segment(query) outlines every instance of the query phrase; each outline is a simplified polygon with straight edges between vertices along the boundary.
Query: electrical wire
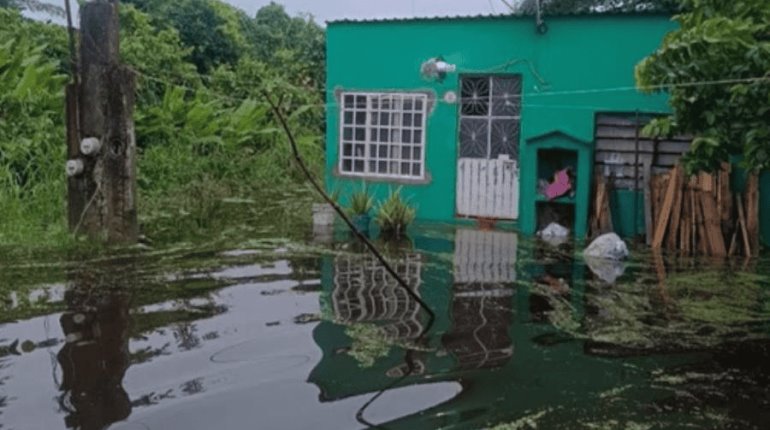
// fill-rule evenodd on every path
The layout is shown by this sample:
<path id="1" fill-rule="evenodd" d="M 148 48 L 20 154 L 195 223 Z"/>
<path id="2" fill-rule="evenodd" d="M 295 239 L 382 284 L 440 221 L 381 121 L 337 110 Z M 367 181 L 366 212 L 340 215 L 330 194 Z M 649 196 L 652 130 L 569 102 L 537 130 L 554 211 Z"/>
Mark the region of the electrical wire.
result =
<path id="1" fill-rule="evenodd" d="M 491 13 L 496 14 L 496 9 L 493 3 L 493 0 L 488 0 L 489 5 L 491 9 Z"/>
<path id="2" fill-rule="evenodd" d="M 68 35 L 68 40 L 70 55 L 70 63 L 71 71 L 75 84 L 78 85 L 78 76 L 79 76 L 77 64 L 77 55 L 75 45 L 75 31 L 73 25 L 71 3 L 70 5 L 70 0 L 64 0 Z"/>
<path id="3" fill-rule="evenodd" d="M 527 59 L 517 59 L 512 59 L 502 64 L 485 69 L 479 70 L 461 68 L 458 73 L 487 73 L 503 71 L 507 70 L 511 67 L 519 63 L 526 63 L 529 67 L 531 74 L 538 80 L 541 85 L 547 86 L 548 84 L 546 80 L 542 77 L 531 60 Z"/>
<path id="4" fill-rule="evenodd" d="M 417 367 L 412 356 L 414 352 L 413 350 L 407 350 L 405 354 L 405 362 L 407 365 L 407 372 L 402 376 L 386 386 L 386 387 L 376 393 L 365 403 L 360 407 L 356 413 L 356 419 L 359 423 L 368 427 L 377 429 L 382 428 L 382 426 L 371 423 L 363 416 L 369 407 L 388 391 L 400 385 L 411 376 L 413 375 Z"/>
<path id="5" fill-rule="evenodd" d="M 678 88 L 688 88 L 702 86 L 714 86 L 759 83 L 770 83 L 770 74 L 764 76 L 745 78 L 697 81 L 682 83 L 660 84 L 642 87 L 630 86 L 624 86 L 552 91 L 538 91 L 528 92 L 515 96 L 496 96 L 484 97 L 484 100 L 496 101 L 501 100 L 522 99 L 522 107 L 584 110 L 614 110 L 618 107 L 574 104 L 570 105 L 535 104 L 525 102 L 528 98 L 576 95 L 591 95 L 605 93 L 632 92 L 647 91 L 647 92 L 668 90 Z M 204 87 L 193 87 L 153 76 L 139 71 L 134 71 L 138 76 L 149 81 L 161 83 L 169 86 L 182 88 L 194 92 L 202 92 L 212 98 L 237 104 L 256 99 L 252 98 L 239 98 L 217 93 Z M 309 107 L 330 109 L 339 107 L 339 103 L 332 102 L 304 105 Z M 443 104 L 458 104 L 448 102 L 437 98 L 435 102 Z M 328 95 L 337 91 L 327 90 Z M 495 67 L 506 67 L 503 65 Z"/>
<path id="6" fill-rule="evenodd" d="M 516 10 L 517 9 L 513 6 L 512 2 L 510 2 L 506 0 L 500 0 L 506 7 L 510 9 L 511 12 L 515 12 Z"/>

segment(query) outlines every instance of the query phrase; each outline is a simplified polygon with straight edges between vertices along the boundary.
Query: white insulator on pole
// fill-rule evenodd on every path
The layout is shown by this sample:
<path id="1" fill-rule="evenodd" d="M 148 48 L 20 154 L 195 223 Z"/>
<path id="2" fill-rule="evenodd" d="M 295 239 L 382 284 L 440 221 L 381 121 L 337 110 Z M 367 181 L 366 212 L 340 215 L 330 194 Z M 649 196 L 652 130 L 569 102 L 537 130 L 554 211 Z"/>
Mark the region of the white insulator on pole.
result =
<path id="1" fill-rule="evenodd" d="M 86 138 L 81 141 L 80 145 L 80 149 L 83 154 L 88 156 L 96 154 L 100 151 L 101 147 L 101 142 L 98 138 L 90 137 L 91 138 Z"/>
<path id="2" fill-rule="evenodd" d="M 84 162 L 80 159 L 76 159 L 72 160 L 68 160 L 66 164 L 66 173 L 68 177 L 74 177 L 80 175 L 84 170 Z"/>

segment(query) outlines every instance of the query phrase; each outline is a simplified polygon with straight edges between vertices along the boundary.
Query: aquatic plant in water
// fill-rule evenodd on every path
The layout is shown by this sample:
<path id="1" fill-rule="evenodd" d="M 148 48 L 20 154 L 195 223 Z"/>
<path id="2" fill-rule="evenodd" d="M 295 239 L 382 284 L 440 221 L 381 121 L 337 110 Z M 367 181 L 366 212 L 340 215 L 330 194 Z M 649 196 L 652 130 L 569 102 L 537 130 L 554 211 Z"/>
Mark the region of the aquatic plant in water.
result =
<path id="1" fill-rule="evenodd" d="M 365 368 L 372 367 L 377 360 L 388 355 L 393 345 L 386 339 L 383 332 L 378 326 L 371 324 L 356 324 L 346 328 L 345 333 L 352 341 L 351 347 L 348 354 L 358 361 L 360 367 Z"/>
<path id="2" fill-rule="evenodd" d="M 362 189 L 352 194 L 350 198 L 348 211 L 354 216 L 363 216 L 368 215 L 374 204 L 374 198 L 368 194 L 365 184 Z"/>
<path id="3" fill-rule="evenodd" d="M 408 204 L 406 200 L 401 197 L 400 188 L 390 192 L 389 197 L 379 205 L 376 221 L 385 237 L 400 238 L 406 234 L 407 227 L 414 222 L 416 215 L 416 210 Z"/>
<path id="4" fill-rule="evenodd" d="M 642 275 L 630 282 L 620 282 L 613 286 L 590 282 L 587 287 L 587 308 L 595 309 L 577 324 L 574 314 L 575 310 L 565 298 L 546 288 L 535 288 L 536 293 L 545 298 L 553 309 L 547 313 L 550 322 L 559 329 L 577 338 L 592 342 L 592 352 L 604 354 L 624 354 L 634 351 L 639 352 L 686 351 L 713 347 L 729 342 L 765 337 L 764 322 L 770 320 L 770 307 L 765 304 L 765 277 L 753 273 L 707 270 L 672 275 L 662 282 Z"/>

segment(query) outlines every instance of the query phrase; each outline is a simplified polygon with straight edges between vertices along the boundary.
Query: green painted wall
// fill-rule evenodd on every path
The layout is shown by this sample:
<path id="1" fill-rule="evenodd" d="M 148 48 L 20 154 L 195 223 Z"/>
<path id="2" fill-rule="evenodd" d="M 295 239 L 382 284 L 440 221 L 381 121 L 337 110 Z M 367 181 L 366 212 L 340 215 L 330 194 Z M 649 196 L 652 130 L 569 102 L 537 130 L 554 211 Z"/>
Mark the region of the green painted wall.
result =
<path id="1" fill-rule="evenodd" d="M 525 141 L 558 129 L 579 140 L 593 141 L 595 113 L 603 111 L 631 111 L 664 112 L 668 110 L 664 95 L 642 95 L 634 90 L 633 68 L 638 62 L 656 49 L 664 35 L 676 26 L 668 17 L 655 15 L 610 15 L 606 16 L 558 17 L 548 18 L 549 30 L 546 35 L 535 34 L 533 19 L 519 17 L 442 20 L 424 20 L 359 23 L 331 23 L 328 28 L 328 114 L 326 182 L 329 190 L 340 190 L 343 202 L 356 189 L 360 189 L 361 179 L 344 179 L 336 175 L 339 124 L 336 90 L 384 90 L 429 91 L 435 95 L 437 102 L 427 121 L 426 167 L 431 180 L 425 184 L 403 185 L 403 192 L 418 208 L 418 218 L 450 222 L 455 219 L 455 193 L 457 146 L 458 105 L 441 102 L 446 91 L 459 91 L 459 77 L 462 73 L 487 72 L 522 74 L 523 80 L 523 100 L 520 153 L 526 154 Z M 422 62 L 437 55 L 458 66 L 458 73 L 451 74 L 442 82 L 424 81 L 419 72 Z M 521 159 L 522 190 L 535 188 L 531 163 Z M 369 182 L 369 188 L 378 200 L 384 198 L 390 189 L 400 185 L 386 182 Z M 535 73 L 548 83 L 543 85 L 536 77 Z"/>

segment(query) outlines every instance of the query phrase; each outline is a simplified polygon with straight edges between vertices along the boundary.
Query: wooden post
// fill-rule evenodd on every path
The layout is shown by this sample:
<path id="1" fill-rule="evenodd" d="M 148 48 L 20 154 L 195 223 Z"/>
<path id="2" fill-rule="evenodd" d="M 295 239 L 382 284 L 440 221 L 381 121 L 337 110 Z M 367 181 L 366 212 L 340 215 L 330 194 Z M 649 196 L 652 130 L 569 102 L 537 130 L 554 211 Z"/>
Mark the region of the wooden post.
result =
<path id="1" fill-rule="evenodd" d="M 677 164 L 670 174 L 667 186 L 656 222 L 656 226 L 653 238 L 652 247 L 657 249 L 661 248 L 665 237 L 673 208 L 676 200 L 677 190 L 681 189 L 681 184 L 680 182 L 682 175 L 680 166 Z"/>
<path id="2" fill-rule="evenodd" d="M 645 157 L 643 161 L 644 181 L 644 200 L 646 244 L 651 247 L 654 231 L 652 204 L 651 179 L 652 171 L 652 159 L 649 157 Z"/>
<path id="3" fill-rule="evenodd" d="M 667 244 L 666 248 L 671 251 L 677 250 L 677 243 L 679 239 L 679 234 L 680 222 L 682 214 L 682 207 L 684 174 L 681 165 L 677 164 L 673 174 L 672 181 L 675 179 L 677 183 L 675 193 L 672 211 L 670 215 L 669 229 L 667 237 Z"/>
<path id="4" fill-rule="evenodd" d="M 744 208 L 745 214 L 746 229 L 749 236 L 749 243 L 752 255 L 758 255 L 760 248 L 760 233 L 759 210 L 759 178 L 757 174 L 749 174 L 746 183 Z"/>
<path id="5" fill-rule="evenodd" d="M 131 243 L 136 241 L 138 233 L 136 205 L 136 149 L 133 118 L 135 79 L 133 72 L 127 67 L 120 64 L 118 2 L 114 0 L 99 0 L 83 4 L 81 11 L 79 66 L 80 77 L 67 88 L 68 152 L 72 165 L 68 165 L 69 183 L 69 222 L 71 230 L 76 234 L 83 233 L 95 238 L 101 238 L 111 243 Z"/>
<path id="6" fill-rule="evenodd" d="M 734 224 L 733 198 L 730 186 L 730 179 L 731 165 L 725 162 L 721 164 L 721 169 L 719 175 L 720 179 L 719 183 L 720 189 L 720 212 L 722 231 L 725 232 L 729 232 Z"/>

